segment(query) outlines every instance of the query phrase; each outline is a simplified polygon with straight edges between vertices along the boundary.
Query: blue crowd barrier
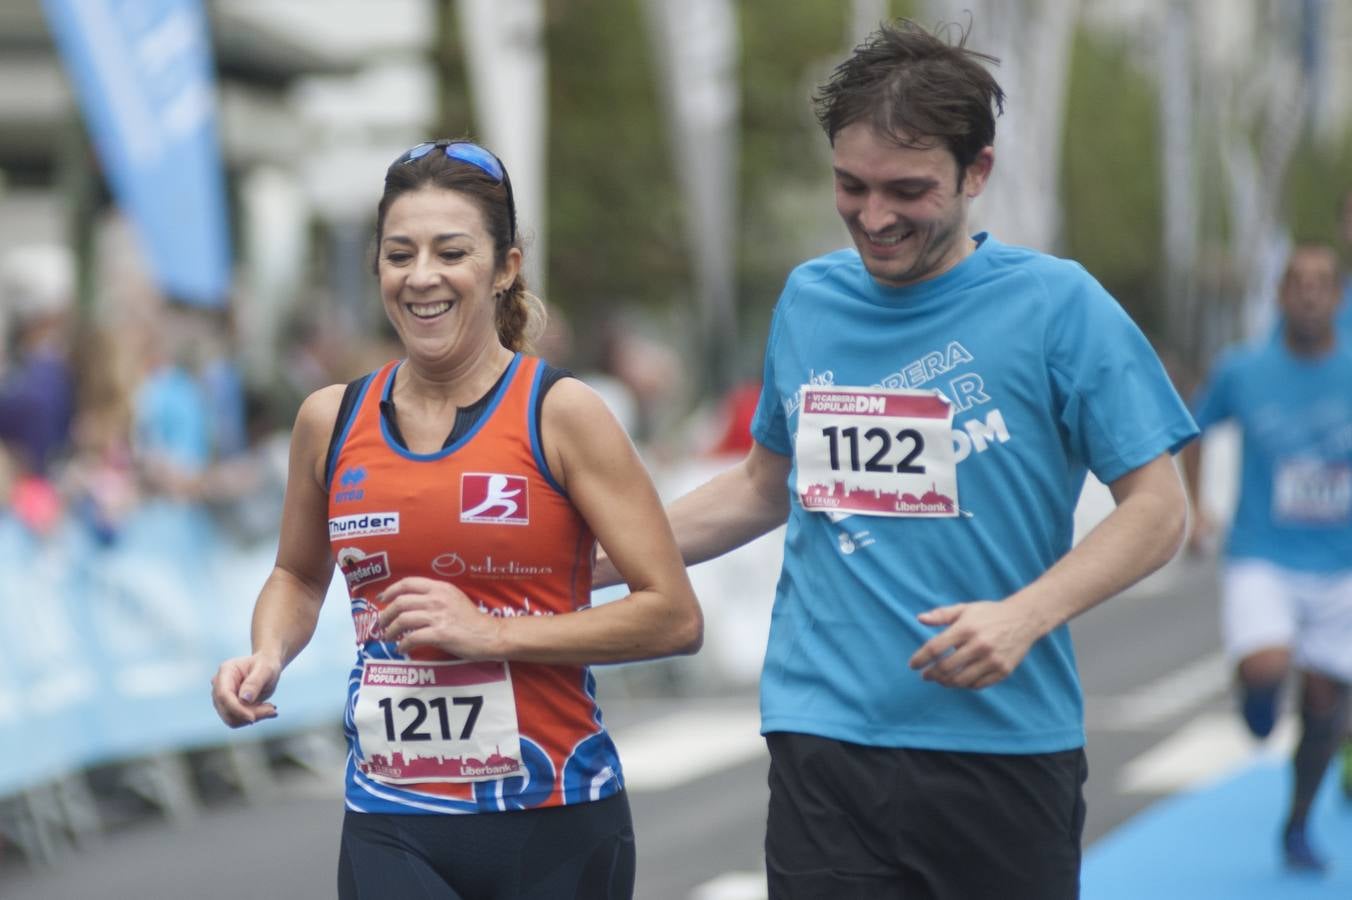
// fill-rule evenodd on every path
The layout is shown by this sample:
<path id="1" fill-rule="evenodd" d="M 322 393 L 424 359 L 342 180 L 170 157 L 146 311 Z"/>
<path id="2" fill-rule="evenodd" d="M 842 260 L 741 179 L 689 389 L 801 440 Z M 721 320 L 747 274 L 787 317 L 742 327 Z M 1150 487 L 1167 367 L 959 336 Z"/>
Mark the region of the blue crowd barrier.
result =
<path id="1" fill-rule="evenodd" d="M 274 561 L 275 542 L 246 548 L 233 545 L 200 507 L 151 502 L 136 513 L 113 544 L 102 543 L 76 521 L 63 524 L 55 533 L 39 538 L 4 513 L 0 513 L 0 623 L 7 638 L 0 662 L 0 796 L 94 765 L 154 754 L 282 735 L 341 721 L 348 677 L 355 655 L 348 601 L 341 578 L 334 578 L 311 643 L 284 673 L 274 698 L 280 718 L 234 732 L 219 721 L 210 701 L 210 680 L 222 658 L 248 653 L 252 604 Z"/>

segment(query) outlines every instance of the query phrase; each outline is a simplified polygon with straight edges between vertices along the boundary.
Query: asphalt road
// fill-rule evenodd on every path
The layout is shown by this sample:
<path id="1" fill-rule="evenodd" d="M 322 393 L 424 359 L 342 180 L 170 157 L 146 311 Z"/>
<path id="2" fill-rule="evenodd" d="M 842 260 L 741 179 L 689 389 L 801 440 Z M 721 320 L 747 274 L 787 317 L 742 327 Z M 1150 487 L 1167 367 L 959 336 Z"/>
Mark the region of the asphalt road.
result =
<path id="1" fill-rule="evenodd" d="M 632 749 L 631 798 L 639 840 L 638 897 L 648 900 L 751 900 L 764 894 L 759 878 L 766 797 L 764 751 L 754 738 L 755 696 L 745 685 L 723 690 L 684 677 L 680 667 L 600 670 L 600 699 L 629 771 Z M 0 861 L 0 896 L 9 900 L 191 898 L 195 900 L 237 900 L 242 897 L 301 899 L 332 897 L 342 806 L 335 772 L 322 764 L 314 771 L 284 765 L 264 796 L 247 802 L 224 791 L 178 822 L 153 812 L 126 816 L 95 843 L 67 852 L 51 867 L 35 867 L 12 854 Z M 1136 588 L 1081 617 L 1073 626 L 1086 698 L 1090 766 L 1086 843 L 1091 843 L 1172 789 L 1132 775 L 1144 755 L 1199 718 L 1230 708 L 1219 657 L 1214 575 L 1210 564 L 1180 559 Z M 682 774 L 676 762 L 684 739 L 705 748 L 702 766 Z M 739 739 L 714 747 L 729 730 L 741 732 Z M 638 777 L 640 768 L 660 777 Z"/>

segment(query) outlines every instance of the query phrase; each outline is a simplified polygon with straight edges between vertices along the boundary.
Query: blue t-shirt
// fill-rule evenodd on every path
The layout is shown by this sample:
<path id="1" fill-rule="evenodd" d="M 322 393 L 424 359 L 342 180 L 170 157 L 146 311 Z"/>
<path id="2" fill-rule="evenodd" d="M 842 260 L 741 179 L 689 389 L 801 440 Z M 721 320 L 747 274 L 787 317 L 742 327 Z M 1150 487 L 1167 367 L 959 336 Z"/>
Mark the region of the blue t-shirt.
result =
<path id="1" fill-rule="evenodd" d="M 134 425 L 138 451 L 145 456 L 163 458 L 186 472 L 201 473 L 211 461 L 211 426 L 207 412 L 207 400 L 197 380 L 178 366 L 164 366 L 151 373 L 138 390 L 134 399 Z"/>
<path id="2" fill-rule="evenodd" d="M 1296 357 L 1280 341 L 1235 348 L 1223 355 L 1192 404 L 1199 424 L 1204 429 L 1229 418 L 1237 421 L 1241 434 L 1242 457 L 1239 499 L 1226 545 L 1227 557 L 1262 559 L 1293 570 L 1328 573 L 1352 568 L 1352 350 L 1340 342 L 1332 352 L 1316 359 Z"/>
<path id="3" fill-rule="evenodd" d="M 1109 483 L 1191 439 L 1197 430 L 1146 339 L 1112 297 L 1079 265 L 982 236 L 977 250 L 939 277 L 903 288 L 883 288 L 868 275 L 854 249 L 841 251 L 805 263 L 791 274 L 774 313 L 753 436 L 770 451 L 792 456 L 798 424 L 798 391 L 804 384 L 938 389 L 953 402 L 959 517 L 923 519 L 854 515 L 838 521 L 802 507 L 796 493 L 797 461 L 789 477 L 790 513 L 761 692 L 763 731 L 805 732 L 866 745 L 1002 753 L 1052 752 L 1080 747 L 1084 742 L 1082 701 L 1068 628 L 1062 627 L 1037 642 L 1010 678 L 984 690 L 954 690 L 925 681 L 907 666 L 910 656 L 938 631 L 915 618 L 930 608 L 966 601 L 1003 599 L 1036 579 L 1071 548 L 1075 507 L 1088 469 Z"/>

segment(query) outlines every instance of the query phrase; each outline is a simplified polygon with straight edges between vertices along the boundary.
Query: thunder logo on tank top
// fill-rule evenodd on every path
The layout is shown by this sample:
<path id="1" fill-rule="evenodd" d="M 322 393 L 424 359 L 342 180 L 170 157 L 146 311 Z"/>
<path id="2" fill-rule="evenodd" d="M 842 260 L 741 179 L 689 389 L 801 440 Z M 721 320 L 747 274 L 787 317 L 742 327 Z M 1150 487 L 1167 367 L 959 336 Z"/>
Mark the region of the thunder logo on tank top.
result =
<path id="1" fill-rule="evenodd" d="M 379 633 L 377 594 L 403 577 L 416 576 L 447 581 L 463 591 L 485 616 L 553 616 L 589 606 L 594 536 L 549 472 L 538 435 L 536 410 L 544 366 L 539 359 L 516 355 L 471 431 L 436 453 L 416 454 L 400 445 L 380 413 L 401 364 L 393 361 L 366 378 L 348 421 L 343 424 L 329 475 L 329 529 L 332 551 L 349 589 L 358 653 L 349 681 L 345 726 L 349 747 L 345 801 L 355 811 L 391 813 L 471 813 L 568 804 L 605 798 L 623 786 L 619 761 L 595 701 L 595 683 L 588 667 L 497 661 L 468 662 L 426 647 L 404 656 Z"/>

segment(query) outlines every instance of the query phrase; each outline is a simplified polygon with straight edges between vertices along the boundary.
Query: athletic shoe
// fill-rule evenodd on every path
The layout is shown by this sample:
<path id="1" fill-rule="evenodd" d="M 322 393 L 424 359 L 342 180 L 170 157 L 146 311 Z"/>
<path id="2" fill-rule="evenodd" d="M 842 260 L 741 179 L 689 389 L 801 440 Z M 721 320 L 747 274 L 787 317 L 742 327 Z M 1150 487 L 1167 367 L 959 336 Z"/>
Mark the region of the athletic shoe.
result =
<path id="1" fill-rule="evenodd" d="M 1287 828 L 1283 836 L 1283 847 L 1285 863 L 1288 870 L 1315 874 L 1324 874 L 1328 868 L 1328 862 L 1310 846 L 1304 826 Z"/>
<path id="2" fill-rule="evenodd" d="M 1272 731 L 1276 723 L 1278 701 L 1281 685 L 1275 684 L 1250 686 L 1246 684 L 1241 685 L 1241 710 L 1245 723 L 1253 735 L 1260 739 L 1266 738 Z"/>

